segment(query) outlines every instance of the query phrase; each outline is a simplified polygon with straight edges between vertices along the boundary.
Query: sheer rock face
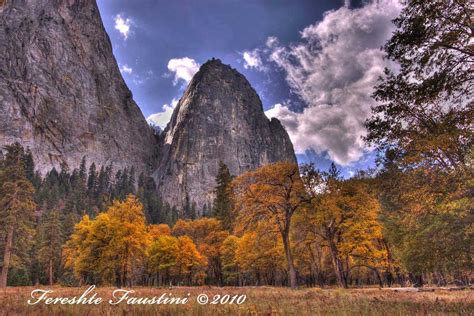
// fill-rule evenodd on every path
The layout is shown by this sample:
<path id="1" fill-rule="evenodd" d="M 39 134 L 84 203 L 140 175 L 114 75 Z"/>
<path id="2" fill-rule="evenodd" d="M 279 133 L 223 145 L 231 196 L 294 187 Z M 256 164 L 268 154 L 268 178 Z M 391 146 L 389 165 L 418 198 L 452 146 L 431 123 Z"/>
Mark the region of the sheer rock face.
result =
<path id="1" fill-rule="evenodd" d="M 202 209 L 211 206 L 214 195 L 215 179 L 218 169 L 219 161 L 223 161 L 234 176 L 272 162 L 283 161 L 296 162 L 292 144 L 285 130 L 277 119 L 270 120 L 265 116 L 260 99 L 245 77 L 229 66 L 223 64 L 218 60 L 213 59 L 201 66 L 200 70 L 193 78 L 174 111 L 170 122 L 162 134 L 160 148 L 161 158 L 158 168 L 153 175 L 157 183 L 159 192 L 165 202 L 177 207 L 181 214 L 194 204 L 197 214 L 202 216 Z"/>
<path id="2" fill-rule="evenodd" d="M 84 155 L 88 161 L 101 165 L 112 163 L 116 167 L 134 166 L 141 170 L 150 169 L 157 141 L 123 80 L 112 52 L 111 44 L 103 26 L 95 0 L 52 1 L 48 0 L 27 0 L 21 1 L 9 0 L 0 5 L 0 147 L 17 141 L 31 149 L 38 169 L 43 173 L 64 161 L 71 168 L 77 167 Z"/>

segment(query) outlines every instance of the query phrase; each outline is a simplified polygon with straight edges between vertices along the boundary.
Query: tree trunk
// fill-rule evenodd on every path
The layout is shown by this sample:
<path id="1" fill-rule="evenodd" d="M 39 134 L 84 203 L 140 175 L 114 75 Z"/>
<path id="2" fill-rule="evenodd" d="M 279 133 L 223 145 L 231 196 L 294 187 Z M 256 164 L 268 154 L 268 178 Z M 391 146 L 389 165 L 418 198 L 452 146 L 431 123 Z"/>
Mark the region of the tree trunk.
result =
<path id="1" fill-rule="evenodd" d="M 314 286 L 318 285 L 321 287 L 325 286 L 324 285 L 324 281 L 321 269 L 322 264 L 321 263 L 321 256 L 320 252 L 315 249 L 314 252 L 310 245 L 309 250 L 311 254 L 311 270 L 313 275 L 314 281 Z"/>
<path id="2" fill-rule="evenodd" d="M 379 272 L 377 268 L 374 268 L 375 273 L 380 287 L 383 288 L 383 281 Z"/>
<path id="3" fill-rule="evenodd" d="M 344 276 L 344 272 L 343 268 L 342 263 L 338 255 L 338 251 L 336 246 L 331 238 L 327 238 L 329 246 L 333 264 L 335 273 L 337 278 L 338 284 L 343 287 L 346 288 L 348 287 L 346 278 Z"/>
<path id="4" fill-rule="evenodd" d="M 54 285 L 53 284 L 53 261 L 51 258 L 49 261 L 48 271 L 49 283 L 50 286 Z"/>
<path id="5" fill-rule="evenodd" d="M 284 247 L 286 257 L 288 265 L 290 287 L 294 290 L 297 286 L 297 284 L 296 271 L 294 265 L 291 251 L 290 247 L 289 236 L 289 232 L 285 232 L 287 233 L 282 234 L 282 236 Z"/>
<path id="6" fill-rule="evenodd" d="M 8 273 L 10 262 L 11 255 L 12 251 L 13 237 L 14 231 L 13 224 L 9 229 L 7 236 L 7 239 L 4 252 L 3 263 L 1 275 L 0 280 L 0 288 L 3 288 L 7 286 Z"/>

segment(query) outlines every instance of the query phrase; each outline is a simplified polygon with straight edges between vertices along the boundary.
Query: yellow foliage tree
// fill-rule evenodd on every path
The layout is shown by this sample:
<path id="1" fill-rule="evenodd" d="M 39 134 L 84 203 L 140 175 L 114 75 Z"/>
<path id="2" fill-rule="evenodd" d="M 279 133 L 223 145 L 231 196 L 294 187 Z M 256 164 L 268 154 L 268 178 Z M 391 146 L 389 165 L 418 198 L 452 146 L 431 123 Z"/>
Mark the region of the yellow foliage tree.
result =
<path id="1" fill-rule="evenodd" d="M 245 284 L 247 275 L 253 276 L 256 281 L 258 286 L 262 283 L 276 285 L 277 280 L 287 273 L 287 264 L 283 244 L 277 233 L 266 230 L 266 225 L 261 225 L 255 230 L 246 232 L 240 239 L 235 254 L 235 258 L 240 270 L 243 275 L 243 281 Z"/>
<path id="2" fill-rule="evenodd" d="M 186 235 L 190 237 L 197 246 L 201 245 L 205 240 L 212 232 L 222 231 L 223 229 L 221 221 L 217 219 L 213 218 L 202 218 L 197 220 L 178 220 L 173 227 L 172 234 L 176 236 L 181 236 Z"/>
<path id="3" fill-rule="evenodd" d="M 298 166 L 294 163 L 280 162 L 264 166 L 254 171 L 245 173 L 236 178 L 233 182 L 234 197 L 237 208 L 239 229 L 251 227 L 260 222 L 264 221 L 277 228 L 281 236 L 287 261 L 290 285 L 294 289 L 297 285 L 296 273 L 293 256 L 290 245 L 290 232 L 291 222 L 294 214 L 301 210 L 309 200 L 300 177 Z"/>
<path id="4" fill-rule="evenodd" d="M 178 239 L 175 237 L 167 235 L 160 235 L 152 242 L 148 250 L 148 266 L 149 272 L 156 276 L 155 282 L 157 281 L 158 285 L 163 285 L 163 281 L 164 279 L 168 280 L 170 276 L 170 269 L 176 265 L 180 249 L 179 248 Z"/>
<path id="5" fill-rule="evenodd" d="M 304 170 L 303 174 L 304 182 L 307 187 L 307 191 L 311 193 L 313 198 L 312 205 L 301 212 L 296 221 L 296 226 L 300 229 L 311 233 L 307 235 L 311 238 L 311 234 L 316 242 L 322 242 L 329 250 L 338 283 L 344 287 L 348 286 L 348 275 L 351 269 L 362 266 L 374 270 L 381 281 L 378 268 L 387 264 L 388 256 L 386 249 L 379 244 L 382 239 L 382 226 L 379 220 L 380 206 L 378 200 L 370 191 L 366 183 L 359 179 L 342 180 L 338 176 L 337 170 L 333 169 L 331 173 L 321 174 L 313 170 Z"/>
<path id="6" fill-rule="evenodd" d="M 205 256 L 208 262 L 207 273 L 210 279 L 221 285 L 223 284 L 222 267 L 220 257 L 221 255 L 220 250 L 222 244 L 229 234 L 223 227 L 222 223 L 220 220 L 213 218 L 203 218 L 196 220 L 178 220 L 172 230 L 174 236 L 189 236 L 197 246 L 199 252 Z"/>
<path id="7" fill-rule="evenodd" d="M 223 242 L 220 248 L 220 259 L 222 264 L 223 276 L 224 283 L 230 285 L 238 285 L 240 280 L 239 275 L 239 270 L 236 256 L 236 252 L 239 244 L 239 237 L 233 235 L 229 235 Z"/>
<path id="8" fill-rule="evenodd" d="M 75 230 L 70 239 L 65 246 L 64 251 L 66 266 L 73 268 L 76 276 L 93 276 L 95 280 L 105 283 L 115 283 L 120 286 L 131 285 L 133 274 L 144 261 L 145 257 L 145 251 L 149 243 L 149 236 L 146 229 L 143 207 L 136 197 L 129 195 L 124 202 L 114 201 L 107 211 L 98 215 L 96 219 L 92 220 L 85 216 L 81 222 L 76 225 Z"/>
<path id="9" fill-rule="evenodd" d="M 205 275 L 205 269 L 207 265 L 207 258 L 200 254 L 191 238 L 187 236 L 181 236 L 177 238 L 178 251 L 176 259 L 176 263 L 171 269 L 171 273 L 176 277 L 189 284 L 196 284 L 200 285 L 204 283 Z"/>
<path id="10" fill-rule="evenodd" d="M 80 281 L 82 283 L 87 280 L 88 275 L 92 272 L 95 260 L 89 250 L 86 244 L 90 242 L 86 241 L 91 233 L 92 223 L 88 215 L 85 215 L 80 222 L 75 225 L 74 232 L 63 247 L 63 255 L 65 267 L 73 270 L 74 274 Z"/>
<path id="11" fill-rule="evenodd" d="M 147 227 L 151 238 L 154 240 L 161 236 L 166 235 L 171 235 L 171 228 L 166 224 L 152 224 Z"/>

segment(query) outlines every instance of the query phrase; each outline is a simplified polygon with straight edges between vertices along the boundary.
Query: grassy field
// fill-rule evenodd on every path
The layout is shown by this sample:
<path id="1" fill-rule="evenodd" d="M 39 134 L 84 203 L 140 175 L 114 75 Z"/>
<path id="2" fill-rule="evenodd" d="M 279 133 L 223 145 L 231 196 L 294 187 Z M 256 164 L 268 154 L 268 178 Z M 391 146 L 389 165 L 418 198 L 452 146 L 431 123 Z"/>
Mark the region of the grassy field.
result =
<path id="1" fill-rule="evenodd" d="M 184 287 L 168 289 L 152 288 L 132 288 L 135 292 L 130 296 L 139 297 L 148 297 L 159 296 L 163 293 L 172 293 L 174 297 L 190 294 L 189 303 L 181 305 L 128 305 L 126 301 L 114 306 L 108 303 L 115 288 L 98 288 L 92 292 L 103 298 L 103 302 L 97 306 L 83 305 L 47 305 L 42 302 L 32 306 L 26 304 L 34 287 L 14 287 L 0 290 L 0 315 L 387 315 L 474 315 L 474 291 L 467 290 L 457 291 L 437 290 L 433 292 L 397 292 L 385 289 L 354 289 L 350 290 L 336 289 L 306 289 L 292 290 L 285 288 L 262 287 L 254 288 L 236 288 Z M 248 297 L 242 305 L 233 304 L 215 305 L 209 304 L 201 305 L 196 302 L 198 294 L 206 294 L 211 300 L 216 295 L 240 295 L 244 294 Z M 52 287 L 50 297 L 67 297 L 80 296 L 86 288 L 74 288 Z"/>

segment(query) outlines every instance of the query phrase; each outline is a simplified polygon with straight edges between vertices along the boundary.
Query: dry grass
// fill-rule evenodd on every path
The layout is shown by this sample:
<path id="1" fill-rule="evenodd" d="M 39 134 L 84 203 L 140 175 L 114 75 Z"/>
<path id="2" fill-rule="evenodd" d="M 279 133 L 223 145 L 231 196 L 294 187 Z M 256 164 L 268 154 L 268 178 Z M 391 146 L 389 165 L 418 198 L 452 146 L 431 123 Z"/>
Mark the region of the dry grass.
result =
<path id="1" fill-rule="evenodd" d="M 170 292 L 175 296 L 182 296 L 191 292 L 191 298 L 189 303 L 185 305 L 127 305 L 123 303 L 114 307 L 107 303 L 114 288 L 100 288 L 95 290 L 105 301 L 98 306 L 80 305 L 46 305 L 42 303 L 30 307 L 27 302 L 34 287 L 16 287 L 0 290 L 0 315 L 418 315 L 474 315 L 474 292 L 469 290 L 452 292 L 443 290 L 438 290 L 434 292 L 395 292 L 390 290 L 368 289 L 355 289 L 351 290 L 333 289 L 328 290 L 314 289 L 306 289 L 292 290 L 285 288 L 262 287 L 254 288 L 220 288 L 198 287 L 188 288 L 184 287 L 169 289 L 145 288 L 135 288 L 134 296 L 149 297 L 158 296 L 165 292 Z M 196 296 L 203 292 L 211 297 L 217 294 L 247 294 L 247 300 L 241 305 L 200 305 L 196 303 Z M 53 287 L 52 297 L 63 296 L 79 296 L 86 288 L 71 288 Z"/>

